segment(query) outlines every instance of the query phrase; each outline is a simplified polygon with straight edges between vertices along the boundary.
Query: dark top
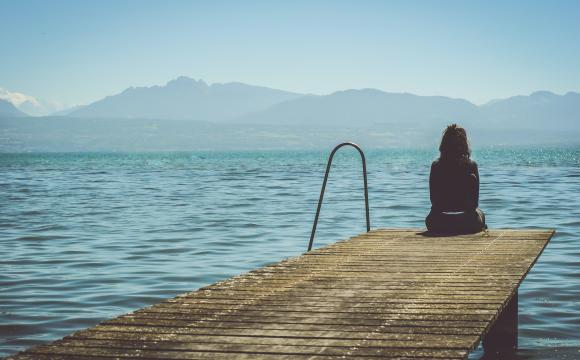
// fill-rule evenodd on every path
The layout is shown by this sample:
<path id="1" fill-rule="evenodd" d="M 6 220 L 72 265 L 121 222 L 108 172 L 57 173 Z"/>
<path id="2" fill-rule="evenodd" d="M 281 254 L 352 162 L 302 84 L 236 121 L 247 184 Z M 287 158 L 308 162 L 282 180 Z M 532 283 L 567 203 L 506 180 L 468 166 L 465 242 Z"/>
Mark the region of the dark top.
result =
<path id="1" fill-rule="evenodd" d="M 479 188 L 479 177 L 478 168 L 476 162 L 469 159 L 465 161 L 438 159 L 432 163 L 429 182 L 430 190 L 430 198 L 432 206 L 432 211 L 439 212 L 462 212 L 475 210 L 478 206 Z"/>

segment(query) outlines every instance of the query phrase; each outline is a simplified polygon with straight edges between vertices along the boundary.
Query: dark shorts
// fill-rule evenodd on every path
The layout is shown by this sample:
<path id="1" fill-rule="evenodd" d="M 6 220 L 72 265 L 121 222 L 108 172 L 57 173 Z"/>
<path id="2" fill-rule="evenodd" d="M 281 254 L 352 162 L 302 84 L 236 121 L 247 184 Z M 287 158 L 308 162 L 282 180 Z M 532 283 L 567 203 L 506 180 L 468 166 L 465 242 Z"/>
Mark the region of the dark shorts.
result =
<path id="1" fill-rule="evenodd" d="M 426 219 L 426 225 L 429 232 L 438 233 L 463 234 L 476 233 L 487 228 L 485 221 L 485 215 L 480 208 L 471 211 L 460 213 L 444 213 L 431 211 Z"/>

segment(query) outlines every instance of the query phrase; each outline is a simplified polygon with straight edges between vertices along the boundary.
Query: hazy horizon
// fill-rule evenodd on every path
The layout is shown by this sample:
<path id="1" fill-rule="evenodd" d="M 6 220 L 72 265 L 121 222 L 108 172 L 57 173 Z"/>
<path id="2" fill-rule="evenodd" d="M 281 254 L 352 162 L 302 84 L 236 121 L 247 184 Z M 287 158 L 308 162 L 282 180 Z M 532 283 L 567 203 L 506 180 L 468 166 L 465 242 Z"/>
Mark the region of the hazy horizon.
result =
<path id="1" fill-rule="evenodd" d="M 234 84 L 246 85 L 280 91 L 293 92 L 287 89 L 275 88 L 253 83 L 245 83 L 237 81 L 231 81 L 210 83 L 201 78 L 197 78 L 185 75 L 181 75 L 177 77 L 159 84 L 155 84 L 148 86 L 129 86 L 122 90 L 116 93 L 112 93 L 84 104 L 77 104 L 69 106 L 65 106 L 56 102 L 42 102 L 30 94 L 24 94 L 10 91 L 0 87 L 0 100 L 5 100 L 10 102 L 19 110 L 30 116 L 56 116 L 68 114 L 69 110 L 93 104 L 106 98 L 122 94 L 129 90 L 140 89 L 147 89 L 163 87 L 170 83 L 183 78 L 204 83 L 209 87 L 216 85 L 218 86 Z M 377 88 L 367 87 L 355 88 L 336 89 L 327 93 L 295 93 L 301 95 L 326 96 L 348 91 L 375 90 L 390 94 L 394 94 L 413 95 L 423 97 L 442 97 L 457 100 L 465 100 L 478 107 L 484 106 L 500 100 L 504 100 L 516 97 L 523 97 L 544 92 L 551 93 L 558 96 L 563 96 L 571 93 L 576 95 L 580 92 L 572 90 L 560 93 L 546 89 L 537 89 L 529 93 L 523 94 L 513 94 L 503 98 L 495 97 L 482 103 L 477 103 L 463 97 L 455 97 L 442 94 L 425 94 L 409 92 L 395 92 Z M 36 108 L 30 107 L 35 105 L 46 106 L 43 110 L 47 110 L 52 105 L 52 110 L 41 113 L 35 112 Z"/>

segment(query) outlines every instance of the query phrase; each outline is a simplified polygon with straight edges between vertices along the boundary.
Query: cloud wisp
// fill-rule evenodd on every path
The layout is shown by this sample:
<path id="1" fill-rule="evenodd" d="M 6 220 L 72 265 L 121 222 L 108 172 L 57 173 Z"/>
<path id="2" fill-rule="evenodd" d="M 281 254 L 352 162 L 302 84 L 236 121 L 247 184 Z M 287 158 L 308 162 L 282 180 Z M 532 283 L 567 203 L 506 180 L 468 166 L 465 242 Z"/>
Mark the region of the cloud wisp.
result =
<path id="1" fill-rule="evenodd" d="M 18 109 L 29 115 L 36 116 L 43 116 L 50 115 L 56 112 L 64 110 L 69 107 L 56 101 L 51 101 L 41 100 L 29 95 L 22 93 L 13 91 L 0 87 L 0 99 L 6 100 L 12 103 Z"/>

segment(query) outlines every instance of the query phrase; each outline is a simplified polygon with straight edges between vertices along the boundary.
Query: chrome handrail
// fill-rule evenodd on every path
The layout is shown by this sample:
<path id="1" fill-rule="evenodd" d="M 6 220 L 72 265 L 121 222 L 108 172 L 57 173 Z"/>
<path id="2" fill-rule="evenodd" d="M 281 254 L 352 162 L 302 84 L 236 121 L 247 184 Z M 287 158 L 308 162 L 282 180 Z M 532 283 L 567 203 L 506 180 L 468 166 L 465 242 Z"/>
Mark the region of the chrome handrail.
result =
<path id="1" fill-rule="evenodd" d="M 333 158 L 338 149 L 344 146 L 351 146 L 355 148 L 359 153 L 361 157 L 362 162 L 364 185 L 365 207 L 367 232 L 371 231 L 370 230 L 370 217 L 369 212 L 368 189 L 367 179 L 366 162 L 365 156 L 361 148 L 357 144 L 350 142 L 345 142 L 336 146 L 332 151 L 330 155 L 328 160 L 324 179 L 320 195 L 317 209 L 307 251 L 310 251 L 312 247 L 317 225 L 322 204 L 329 173 Z"/>

